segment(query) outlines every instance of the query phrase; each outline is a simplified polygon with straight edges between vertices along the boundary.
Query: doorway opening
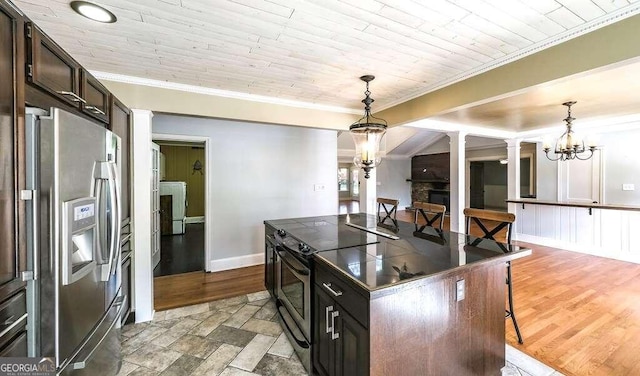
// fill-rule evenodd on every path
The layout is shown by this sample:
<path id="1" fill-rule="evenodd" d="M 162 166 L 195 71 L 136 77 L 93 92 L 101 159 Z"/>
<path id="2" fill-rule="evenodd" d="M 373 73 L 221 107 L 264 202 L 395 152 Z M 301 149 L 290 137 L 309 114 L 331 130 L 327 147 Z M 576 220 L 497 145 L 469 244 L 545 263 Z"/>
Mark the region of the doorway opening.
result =
<path id="1" fill-rule="evenodd" d="M 204 142 L 192 142 L 161 140 L 153 140 L 160 148 L 159 198 L 160 228 L 160 258 L 154 268 L 154 277 L 180 274 L 205 270 L 205 209 L 206 205 L 205 184 L 205 171 L 206 155 Z"/>
<path id="2" fill-rule="evenodd" d="M 510 162 L 505 158 L 492 160 L 472 160 L 468 162 L 469 190 L 468 195 L 469 203 L 469 207 L 474 208 L 501 211 L 507 211 L 507 205 L 506 200 L 508 196 L 507 179 L 507 167 Z M 520 185 L 521 197 L 526 198 L 535 198 L 534 189 L 534 170 L 531 163 L 533 155 L 523 155 L 520 160 Z"/>
<path id="3" fill-rule="evenodd" d="M 339 205 L 338 210 L 339 214 L 357 213 L 360 212 L 359 199 L 359 169 L 355 167 L 352 163 L 338 163 L 338 179 Z"/>

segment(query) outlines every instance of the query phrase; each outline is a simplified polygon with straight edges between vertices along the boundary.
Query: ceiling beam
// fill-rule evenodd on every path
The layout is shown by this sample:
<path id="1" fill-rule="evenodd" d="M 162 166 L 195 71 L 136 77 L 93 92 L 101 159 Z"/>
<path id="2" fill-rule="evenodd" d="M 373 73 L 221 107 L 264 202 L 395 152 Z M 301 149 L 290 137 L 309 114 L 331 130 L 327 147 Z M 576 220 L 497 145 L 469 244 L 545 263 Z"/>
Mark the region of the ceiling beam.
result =
<path id="1" fill-rule="evenodd" d="M 224 97 L 175 89 L 164 88 L 131 83 L 118 82 L 102 79 L 101 82 L 120 100 L 130 108 L 143 109 L 158 112 L 237 120 L 272 124 L 289 125 L 338 130 L 346 130 L 360 116 L 351 114 L 319 109 L 297 107 L 292 105 L 259 102 L 244 99 Z"/>
<path id="2" fill-rule="evenodd" d="M 386 120 L 390 125 L 395 126 L 427 118 L 432 116 L 510 96 L 521 90 L 562 78 L 586 72 L 640 57 L 640 44 L 637 36 L 640 29 L 640 15 L 636 15 L 551 47 L 513 62 L 472 77 L 381 111 L 375 115 Z"/>

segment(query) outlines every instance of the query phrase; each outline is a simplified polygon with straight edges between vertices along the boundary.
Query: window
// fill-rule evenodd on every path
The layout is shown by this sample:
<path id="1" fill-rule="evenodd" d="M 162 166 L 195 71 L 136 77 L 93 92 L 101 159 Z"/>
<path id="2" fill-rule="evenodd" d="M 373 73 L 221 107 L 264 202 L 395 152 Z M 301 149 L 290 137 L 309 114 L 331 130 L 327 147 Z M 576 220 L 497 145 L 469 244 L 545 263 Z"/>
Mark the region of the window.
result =
<path id="1" fill-rule="evenodd" d="M 348 168 L 339 168 L 338 171 L 338 187 L 339 191 L 349 191 L 349 172 Z"/>
<path id="2" fill-rule="evenodd" d="M 353 169 L 352 172 L 352 196 L 358 196 L 359 194 L 359 169 Z"/>

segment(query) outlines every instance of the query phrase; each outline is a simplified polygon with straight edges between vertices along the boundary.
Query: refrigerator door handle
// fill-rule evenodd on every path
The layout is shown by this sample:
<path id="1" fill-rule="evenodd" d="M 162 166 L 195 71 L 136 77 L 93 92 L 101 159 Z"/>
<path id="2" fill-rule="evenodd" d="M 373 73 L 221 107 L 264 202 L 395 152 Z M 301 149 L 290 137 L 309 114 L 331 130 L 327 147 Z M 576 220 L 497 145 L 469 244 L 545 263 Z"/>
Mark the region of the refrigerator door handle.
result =
<path id="1" fill-rule="evenodd" d="M 101 280 L 104 281 L 109 281 L 110 277 L 115 273 L 116 267 L 116 259 L 118 254 L 120 238 L 120 224 L 121 220 L 120 209 L 120 195 L 118 191 L 118 182 L 119 184 L 115 163 L 110 162 L 106 162 L 109 180 L 109 191 L 111 206 L 111 238 L 109 244 L 110 248 L 109 249 L 108 263 L 102 265 Z"/>
<path id="2" fill-rule="evenodd" d="M 97 259 L 99 263 L 103 263 L 102 250 L 102 245 L 100 240 L 102 235 L 101 227 L 102 229 L 101 216 L 97 214 L 96 219 L 96 238 L 97 240 L 95 245 L 96 249 L 95 254 L 96 254 L 95 258 Z M 94 188 L 94 195 L 96 199 L 96 213 L 102 213 L 102 208 L 103 204 L 102 197 L 102 179 L 96 177 Z"/>
<path id="3" fill-rule="evenodd" d="M 26 201 L 27 207 L 30 207 L 30 212 L 27 216 L 27 220 L 31 227 L 31 235 L 29 243 L 27 241 L 28 253 L 32 256 L 31 271 L 23 271 L 22 278 L 23 281 L 36 280 L 38 279 L 39 267 L 39 224 L 37 219 L 39 218 L 38 194 L 38 190 L 21 190 L 21 200 Z"/>
<path id="4" fill-rule="evenodd" d="M 112 186 L 116 200 L 113 209 L 116 214 L 113 220 L 113 228 L 117 231 L 115 231 L 112 243 L 113 249 L 113 256 L 112 254 L 113 266 L 110 274 L 114 276 L 117 269 L 117 262 L 121 245 L 121 240 L 122 230 L 121 226 L 122 218 L 121 204 L 120 179 L 117 169 L 116 163 L 110 163 L 112 170 L 113 183 Z"/>

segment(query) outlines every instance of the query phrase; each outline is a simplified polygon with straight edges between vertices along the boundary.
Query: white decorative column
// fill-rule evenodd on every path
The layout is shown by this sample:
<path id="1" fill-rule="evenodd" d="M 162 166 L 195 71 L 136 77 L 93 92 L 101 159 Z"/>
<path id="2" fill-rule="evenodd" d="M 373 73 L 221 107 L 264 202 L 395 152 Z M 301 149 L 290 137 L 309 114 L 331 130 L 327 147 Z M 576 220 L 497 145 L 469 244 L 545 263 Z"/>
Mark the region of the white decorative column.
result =
<path id="1" fill-rule="evenodd" d="M 152 320 L 154 312 L 153 299 L 154 295 L 153 286 L 153 269 L 151 249 L 151 173 L 152 167 L 151 142 L 153 113 L 147 110 L 133 109 L 133 133 L 132 137 L 133 155 L 132 165 L 133 169 L 133 212 L 132 216 L 133 222 L 133 242 L 134 250 L 133 259 L 134 291 L 133 296 L 135 297 L 132 306 L 135 311 L 135 321 L 138 323 Z"/>
<path id="2" fill-rule="evenodd" d="M 509 139 L 505 141 L 507 144 L 508 169 L 507 180 L 507 199 L 519 199 L 521 195 L 520 192 L 521 186 L 520 181 L 520 145 L 522 141 L 521 139 Z M 517 204 L 513 203 L 508 203 L 508 211 L 515 214 Z"/>
<path id="3" fill-rule="evenodd" d="M 450 139 L 450 230 L 456 232 L 465 233 L 465 221 L 463 211 L 465 203 L 465 139 L 466 133 L 462 132 L 451 132 L 447 133 Z"/>
<path id="4" fill-rule="evenodd" d="M 359 173 L 359 179 L 360 183 L 359 190 L 359 198 L 360 212 L 364 212 L 370 214 L 376 214 L 377 210 L 376 199 L 377 199 L 376 195 L 377 179 L 376 167 L 370 171 L 370 177 L 367 179 L 364 178 L 364 170 L 361 169 Z"/>

